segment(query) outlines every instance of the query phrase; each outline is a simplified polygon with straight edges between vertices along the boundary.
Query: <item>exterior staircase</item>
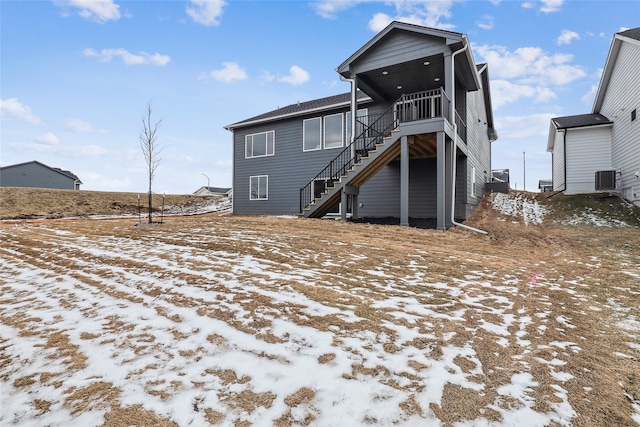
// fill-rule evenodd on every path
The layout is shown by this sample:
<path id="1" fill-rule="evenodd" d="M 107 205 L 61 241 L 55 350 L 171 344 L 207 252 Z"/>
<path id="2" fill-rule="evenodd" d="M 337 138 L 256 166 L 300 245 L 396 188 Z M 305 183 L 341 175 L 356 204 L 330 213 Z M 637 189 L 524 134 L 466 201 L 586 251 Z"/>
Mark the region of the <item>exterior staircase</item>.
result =
<path id="1" fill-rule="evenodd" d="M 358 187 L 363 184 L 383 167 L 400 154 L 400 146 L 398 137 L 393 137 L 397 132 L 398 121 L 394 117 L 394 106 L 378 117 L 367 116 L 358 118 L 358 126 L 364 129 L 358 137 L 350 144 L 304 187 L 300 191 L 300 205 L 301 215 L 305 217 L 323 217 L 340 199 L 342 190 L 348 185 Z"/>
<path id="2" fill-rule="evenodd" d="M 382 114 L 357 117 L 357 129 L 362 129 L 359 135 L 336 156 L 329 164 L 300 190 L 300 215 L 307 217 L 323 217 L 340 199 L 342 190 L 347 186 L 359 187 L 391 161 L 400 155 L 400 137 L 399 128 L 402 123 L 443 117 L 449 120 L 448 114 L 450 102 L 442 88 L 411 94 L 403 95 Z"/>

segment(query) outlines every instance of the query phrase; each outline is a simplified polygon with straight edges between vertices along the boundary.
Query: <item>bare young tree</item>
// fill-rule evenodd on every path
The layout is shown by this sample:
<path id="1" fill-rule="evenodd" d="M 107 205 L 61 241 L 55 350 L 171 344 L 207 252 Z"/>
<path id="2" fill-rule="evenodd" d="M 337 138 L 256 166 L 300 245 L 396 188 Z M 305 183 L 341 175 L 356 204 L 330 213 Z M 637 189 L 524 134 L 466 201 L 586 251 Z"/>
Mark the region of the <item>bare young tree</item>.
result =
<path id="1" fill-rule="evenodd" d="M 162 124 L 162 119 L 152 124 L 152 108 L 151 101 L 148 101 L 146 113 L 142 119 L 143 128 L 139 136 L 140 145 L 147 165 L 148 179 L 148 207 L 149 205 L 148 220 L 150 225 L 152 222 L 152 184 L 156 170 L 161 160 L 160 155 L 162 149 L 157 143 L 157 133 Z"/>

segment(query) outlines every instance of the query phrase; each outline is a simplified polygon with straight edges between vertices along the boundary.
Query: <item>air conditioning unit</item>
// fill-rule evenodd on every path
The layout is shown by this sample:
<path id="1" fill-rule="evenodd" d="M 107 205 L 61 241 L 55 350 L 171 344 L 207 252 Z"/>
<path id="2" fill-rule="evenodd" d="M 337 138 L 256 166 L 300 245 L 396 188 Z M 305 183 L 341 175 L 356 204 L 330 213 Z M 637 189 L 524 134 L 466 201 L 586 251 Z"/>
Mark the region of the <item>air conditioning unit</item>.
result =
<path id="1" fill-rule="evenodd" d="M 616 189 L 616 170 L 605 170 L 603 171 L 595 171 L 595 191 L 611 191 Z"/>

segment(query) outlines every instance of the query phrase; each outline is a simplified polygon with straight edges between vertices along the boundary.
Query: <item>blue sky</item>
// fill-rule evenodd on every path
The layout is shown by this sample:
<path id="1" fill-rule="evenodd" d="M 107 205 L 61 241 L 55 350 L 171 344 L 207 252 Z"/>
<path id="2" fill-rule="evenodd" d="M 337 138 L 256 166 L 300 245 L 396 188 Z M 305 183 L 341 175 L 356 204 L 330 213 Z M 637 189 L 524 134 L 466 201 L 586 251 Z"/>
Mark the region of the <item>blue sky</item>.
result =
<path id="1" fill-rule="evenodd" d="M 334 69 L 393 19 L 468 34 L 476 63 L 488 63 L 495 122 L 500 139 L 493 143 L 493 168 L 510 168 L 512 187 L 523 188 L 523 156 L 526 152 L 526 189 L 537 192 L 538 179 L 551 178 L 551 155 L 545 151 L 550 117 L 589 113 L 614 32 L 640 26 L 640 2 L 634 1 L 416 1 L 263 1 L 179 0 L 147 1 L 91 0 L 14 1 L 0 0 L 1 37 L 0 112 L 0 165 L 37 160 L 78 174 L 85 190 L 146 192 L 146 165 L 138 143 L 147 104 L 151 101 L 153 122 L 162 120 L 157 142 L 163 149 L 153 188 L 156 193 L 188 194 L 209 183 L 213 186 L 232 186 L 231 135 L 223 126 L 299 101 L 304 101 L 350 91 L 348 84 L 340 81 Z"/>

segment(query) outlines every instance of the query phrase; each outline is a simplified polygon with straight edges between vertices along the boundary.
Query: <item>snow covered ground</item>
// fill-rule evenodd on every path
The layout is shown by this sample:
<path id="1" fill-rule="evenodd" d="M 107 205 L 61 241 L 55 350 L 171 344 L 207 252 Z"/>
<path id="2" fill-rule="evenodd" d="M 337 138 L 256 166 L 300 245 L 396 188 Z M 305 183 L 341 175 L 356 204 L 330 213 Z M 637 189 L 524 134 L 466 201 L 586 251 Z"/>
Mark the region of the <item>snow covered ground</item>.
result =
<path id="1" fill-rule="evenodd" d="M 624 416 L 608 420 L 618 425 L 640 424 L 640 402 L 621 378 L 595 364 L 592 345 L 608 334 L 623 334 L 597 357 L 640 368 L 639 259 L 621 255 L 619 267 L 626 280 L 606 300 L 593 287 L 604 267 L 613 261 L 593 255 L 587 260 L 572 258 L 567 252 L 552 254 L 550 259 L 506 258 L 466 248 L 451 250 L 443 246 L 458 237 L 432 231 L 414 231 L 430 242 L 384 236 L 383 228 L 337 224 L 338 232 L 330 233 L 323 222 L 288 218 L 216 219 L 176 219 L 172 224 L 138 230 L 128 220 L 64 222 L 0 228 L 0 374 L 1 398 L 0 425 L 57 426 L 145 425 L 143 414 L 168 425 L 277 426 L 300 425 L 329 426 L 388 425 L 421 426 L 571 426 L 579 416 L 586 425 L 598 425 L 597 413 L 606 413 L 602 387 L 621 398 Z M 515 208 L 524 214 L 526 224 L 536 224 L 545 216 L 542 207 L 520 199 L 509 201 L 496 194 L 496 210 L 511 215 Z M 354 240 L 345 234 L 355 228 L 364 234 Z"/>

